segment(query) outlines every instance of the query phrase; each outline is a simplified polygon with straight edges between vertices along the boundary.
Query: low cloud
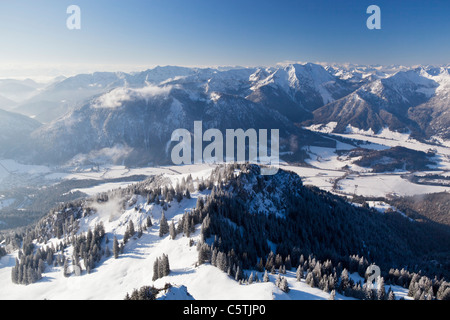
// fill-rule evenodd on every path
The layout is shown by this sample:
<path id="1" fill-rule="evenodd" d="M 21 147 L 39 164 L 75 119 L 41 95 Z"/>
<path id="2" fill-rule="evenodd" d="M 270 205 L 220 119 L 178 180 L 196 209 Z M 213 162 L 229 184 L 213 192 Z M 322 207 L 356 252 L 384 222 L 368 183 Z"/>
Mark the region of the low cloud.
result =
<path id="1" fill-rule="evenodd" d="M 117 88 L 97 98 L 93 105 L 94 108 L 117 108 L 122 106 L 126 102 L 136 100 L 145 100 L 147 103 L 150 98 L 157 96 L 167 96 L 170 92 L 174 86 L 168 86 L 160 87 L 158 86 L 150 85 L 142 88 L 129 88 L 125 87 Z"/>
<path id="2" fill-rule="evenodd" d="M 96 164 L 109 164 L 107 163 L 120 164 L 127 157 L 128 157 L 134 149 L 124 145 L 119 144 L 109 148 L 105 148 L 98 150 L 91 151 L 89 154 L 79 154 L 72 159 L 69 163 L 69 165 L 83 165 L 95 163 Z"/>

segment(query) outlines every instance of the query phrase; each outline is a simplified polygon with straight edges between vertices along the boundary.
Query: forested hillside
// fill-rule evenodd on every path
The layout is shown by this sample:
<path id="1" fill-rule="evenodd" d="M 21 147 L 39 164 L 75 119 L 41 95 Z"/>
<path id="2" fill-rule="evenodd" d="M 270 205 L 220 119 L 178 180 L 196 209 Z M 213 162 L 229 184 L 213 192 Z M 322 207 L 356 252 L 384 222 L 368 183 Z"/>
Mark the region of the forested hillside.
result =
<path id="1" fill-rule="evenodd" d="M 372 264 L 380 266 L 382 278 L 377 286 L 394 285 L 409 288 L 409 294 L 416 299 L 446 299 L 450 297 L 450 289 L 448 284 L 450 240 L 449 234 L 424 223 L 411 220 L 396 212 L 382 213 L 364 206 L 356 206 L 339 197 L 313 187 L 305 187 L 297 174 L 281 170 L 275 176 L 262 176 L 258 165 L 230 165 L 216 167 L 207 179 L 194 179 L 190 176 L 173 186 L 171 180 L 163 176 L 156 176 L 141 183 L 99 195 L 91 199 L 63 204 L 34 226 L 23 233 L 4 235 L 0 241 L 9 252 L 20 248 L 16 265 L 11 271 L 12 281 L 18 284 L 30 284 L 38 281 L 49 266 L 60 266 L 68 278 L 74 273 L 89 274 L 108 259 L 117 259 L 128 250 L 128 242 L 138 243 L 145 232 L 157 228 L 160 239 L 177 239 L 178 235 L 189 238 L 201 228 L 199 242 L 190 239 L 189 246 L 196 244 L 198 255 L 197 267 L 207 264 L 215 266 L 240 283 L 267 282 L 272 274 L 275 278 L 275 285 L 283 292 L 290 292 L 286 273 L 296 269 L 297 280 L 334 295 L 338 293 L 360 299 L 393 299 L 393 293 L 373 289 L 366 284 L 352 280 L 348 274 L 357 272 L 364 279 L 367 268 Z M 170 279 L 171 267 L 176 257 L 163 254 L 148 269 L 148 273 L 153 275 L 153 281 Z M 173 220 L 166 219 L 166 213 L 183 201 L 189 201 L 193 192 L 197 195 L 196 205 Z M 125 213 L 127 218 L 118 225 L 123 232 L 112 234 L 109 226 L 105 228 L 102 221 L 113 221 Z M 98 205 L 109 205 L 114 208 L 108 220 L 96 220 L 105 214 L 98 211 Z M 83 226 L 87 220 L 98 221 L 93 229 Z M 158 221 L 151 219 L 158 211 Z M 96 273 L 102 273 L 101 267 Z"/>

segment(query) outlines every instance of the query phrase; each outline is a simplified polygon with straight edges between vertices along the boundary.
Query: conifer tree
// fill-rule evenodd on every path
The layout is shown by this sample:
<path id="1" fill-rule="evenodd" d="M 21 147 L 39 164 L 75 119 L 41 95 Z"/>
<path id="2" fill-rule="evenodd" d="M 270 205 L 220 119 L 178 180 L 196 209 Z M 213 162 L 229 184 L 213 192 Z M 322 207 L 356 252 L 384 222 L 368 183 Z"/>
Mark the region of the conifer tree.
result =
<path id="1" fill-rule="evenodd" d="M 198 255 L 198 262 L 200 265 L 204 263 L 208 260 L 210 259 L 210 250 L 209 246 L 205 243 L 201 243 Z"/>
<path id="2" fill-rule="evenodd" d="M 186 237 L 190 237 L 191 228 L 190 227 L 190 222 L 189 215 L 187 212 L 185 215 L 184 213 L 184 217 L 183 222 L 184 220 L 183 228 L 183 232 Z"/>
<path id="3" fill-rule="evenodd" d="M 130 237 L 133 237 L 135 234 L 136 233 L 135 230 L 134 224 L 132 220 L 130 220 L 129 223 L 128 227 L 128 231 L 130 235 Z"/>
<path id="4" fill-rule="evenodd" d="M 267 270 L 265 270 L 263 278 L 263 282 L 269 282 L 269 278 Z"/>
<path id="5" fill-rule="evenodd" d="M 69 275 L 69 269 L 68 271 L 69 266 L 68 265 L 68 259 L 66 259 L 64 263 L 63 273 L 64 277 L 69 277 L 70 273 Z"/>
<path id="6" fill-rule="evenodd" d="M 160 278 L 159 269 L 159 258 L 157 258 L 154 263 L 153 268 L 153 276 L 152 280 L 155 281 Z"/>
<path id="7" fill-rule="evenodd" d="M 237 269 L 235 277 L 235 280 L 238 281 L 242 279 L 243 277 L 242 271 L 241 270 L 239 265 L 237 268 Z"/>
<path id="8" fill-rule="evenodd" d="M 12 274 L 11 272 L 12 281 L 14 284 L 18 284 L 19 282 L 19 266 L 17 260 L 16 261 L 16 266 L 12 268 Z"/>
<path id="9" fill-rule="evenodd" d="M 336 293 L 335 290 L 332 290 L 330 294 L 330 296 L 328 300 L 335 300 Z"/>
<path id="10" fill-rule="evenodd" d="M 170 273 L 170 266 L 169 259 L 168 255 L 164 254 L 163 254 L 162 258 L 163 264 L 163 276 L 168 276 Z"/>
<path id="11" fill-rule="evenodd" d="M 296 273 L 296 277 L 297 281 L 299 281 L 300 282 L 303 277 L 303 268 L 301 264 L 300 264 L 297 269 Z"/>
<path id="12" fill-rule="evenodd" d="M 169 225 L 169 230 L 170 238 L 174 240 L 175 239 L 176 239 L 177 232 L 175 226 L 174 222 L 172 219 L 170 226 Z"/>
<path id="13" fill-rule="evenodd" d="M 312 287 L 314 287 L 314 281 L 313 274 L 310 272 L 308 272 L 305 280 L 306 284 L 307 284 Z"/>
<path id="14" fill-rule="evenodd" d="M 160 225 L 159 236 L 162 237 L 168 233 L 169 231 L 169 225 L 165 217 L 165 214 L 163 210 L 160 222 Z"/>
<path id="15" fill-rule="evenodd" d="M 342 273 L 341 274 L 339 286 L 339 290 L 341 293 L 345 293 L 345 292 L 349 287 L 350 289 L 350 280 L 347 269 L 343 269 Z"/>
<path id="16" fill-rule="evenodd" d="M 113 242 L 113 254 L 115 259 L 117 259 L 119 255 L 120 251 L 119 244 L 117 239 L 115 235 L 114 237 Z"/>
<path id="17" fill-rule="evenodd" d="M 379 275 L 377 282 L 378 286 L 377 291 L 377 300 L 386 300 L 386 294 L 384 282 L 384 278 L 380 276 Z"/>
<path id="18" fill-rule="evenodd" d="M 396 300 L 394 292 L 390 289 L 392 288 L 389 288 L 388 293 L 388 300 L 392 300 L 390 301 Z"/>
<path id="19" fill-rule="evenodd" d="M 258 263 L 257 265 L 257 269 L 259 272 L 263 272 L 264 270 L 264 265 L 263 260 L 264 259 L 260 258 Z"/>
<path id="20" fill-rule="evenodd" d="M 283 292 L 288 293 L 290 291 L 287 280 L 285 277 L 283 277 L 280 284 L 280 288 Z"/>

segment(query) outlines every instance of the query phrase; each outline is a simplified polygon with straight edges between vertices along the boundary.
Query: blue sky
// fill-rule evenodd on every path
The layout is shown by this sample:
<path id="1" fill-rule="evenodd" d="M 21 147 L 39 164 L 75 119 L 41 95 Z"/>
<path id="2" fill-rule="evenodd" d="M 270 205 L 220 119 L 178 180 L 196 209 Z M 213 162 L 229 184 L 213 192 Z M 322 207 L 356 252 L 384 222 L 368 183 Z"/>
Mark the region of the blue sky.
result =
<path id="1" fill-rule="evenodd" d="M 279 0 L 275 1 L 257 0 L 92 0 L 88 1 L 44 0 L 1 0 L 0 5 L 0 64 L 12 66 L 25 65 L 37 66 L 44 65 L 140 66 L 173 65 L 201 66 L 210 65 L 240 65 L 244 66 L 271 65 L 285 61 L 336 62 L 341 63 L 346 62 L 366 64 L 441 64 L 450 62 L 450 0 Z M 82 30 L 67 30 L 66 25 L 66 8 L 73 3 L 81 7 Z M 366 26 L 367 15 L 366 10 L 371 3 L 381 7 L 382 30 L 368 30 Z"/>

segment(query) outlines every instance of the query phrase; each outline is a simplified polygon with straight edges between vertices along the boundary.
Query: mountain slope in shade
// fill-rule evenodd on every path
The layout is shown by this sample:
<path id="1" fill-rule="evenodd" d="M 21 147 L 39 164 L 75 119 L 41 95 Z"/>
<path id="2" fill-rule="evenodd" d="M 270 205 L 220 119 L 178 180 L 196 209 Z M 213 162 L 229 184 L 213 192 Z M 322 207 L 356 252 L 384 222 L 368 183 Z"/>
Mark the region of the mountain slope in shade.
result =
<path id="1" fill-rule="evenodd" d="M 188 129 L 192 133 L 195 121 L 203 121 L 203 129 L 216 128 L 224 131 L 228 129 L 279 129 L 282 146 L 290 145 L 291 137 L 296 137 L 299 142 L 315 140 L 315 135 L 294 126 L 292 122 L 278 112 L 236 95 L 220 93 L 207 94 L 171 84 L 164 86 L 149 86 L 142 88 L 118 88 L 97 97 L 81 107 L 77 108 L 59 120 L 46 125 L 33 133 L 32 139 L 36 147 L 35 156 L 42 161 L 58 162 L 66 161 L 79 154 L 88 154 L 93 151 L 107 149 L 120 149 L 124 152 L 122 160 L 127 159 L 133 164 L 167 163 L 170 159 L 171 136 L 173 131 L 180 128 Z M 317 138 L 319 144 L 323 139 Z M 301 150 L 299 145 L 296 149 Z"/>
<path id="2" fill-rule="evenodd" d="M 30 144 L 30 134 L 42 125 L 37 121 L 22 115 L 6 111 L 0 109 L 0 156 L 4 157 L 17 156 L 22 156 L 27 155 L 32 146 Z"/>
<path id="3" fill-rule="evenodd" d="M 297 64 L 288 65 L 272 70 L 267 70 L 254 75 L 255 82 L 252 87 L 253 94 L 248 97 L 254 100 L 277 108 L 278 99 L 287 116 L 294 116 L 294 121 L 302 120 L 300 113 L 295 117 L 297 112 L 309 113 L 322 106 L 345 96 L 355 89 L 355 85 L 340 79 L 329 73 L 326 69 L 319 65 L 308 63 L 303 65 Z M 295 111 L 287 111 L 290 109 Z"/>
<path id="4" fill-rule="evenodd" d="M 16 102 L 9 99 L 0 95 L 0 109 L 6 110 L 7 111 L 14 108 L 17 104 Z"/>
<path id="5" fill-rule="evenodd" d="M 259 101 L 272 108 L 278 108 L 277 96 L 284 96 L 287 100 L 280 109 L 284 115 L 291 116 L 289 112 L 283 112 L 292 107 L 295 115 L 299 115 L 295 109 L 306 110 L 307 113 L 329 102 L 342 97 L 355 89 L 358 84 L 336 77 L 319 65 L 309 63 L 280 66 L 269 68 L 191 68 L 172 66 L 158 67 L 144 71 L 132 73 L 114 72 L 99 72 L 77 75 L 52 84 L 30 99 L 26 100 L 16 107 L 16 111 L 48 123 L 60 117 L 93 97 L 120 87 L 138 88 L 150 85 L 179 84 L 193 91 L 200 91 L 204 93 L 218 92 L 237 95 L 243 98 L 249 97 L 252 101 Z M 269 87 L 275 91 L 270 90 L 262 89 Z M 304 116 L 300 116 L 299 120 L 303 120 Z M 254 91 L 256 97 L 251 96 Z"/>
<path id="6" fill-rule="evenodd" d="M 46 86 L 45 85 L 34 81 L 30 79 L 21 80 L 13 79 L 0 79 L 0 95 L 4 96 L 4 97 L 17 102 L 21 102 L 26 100 L 39 93 L 39 90 Z"/>
<path id="7" fill-rule="evenodd" d="M 425 77 L 434 81 L 439 85 L 430 100 L 410 110 L 408 116 L 418 124 L 427 137 L 432 137 L 436 136 L 445 139 L 450 139 L 450 88 L 450 68 L 432 68 L 427 70 L 423 70 L 422 73 Z"/>
<path id="8" fill-rule="evenodd" d="M 161 82 L 180 79 L 205 73 L 213 73 L 208 69 L 188 68 L 182 67 L 169 66 L 165 67 L 158 67 L 144 71 L 134 73 L 112 72 L 97 72 L 90 74 L 82 74 L 67 78 L 57 82 L 51 85 L 37 95 L 16 107 L 16 111 L 29 116 L 33 116 L 37 119 L 47 123 L 57 119 L 90 100 L 94 97 L 103 94 L 120 87 L 137 88 L 141 88 L 150 85 L 159 85 Z"/>
<path id="9" fill-rule="evenodd" d="M 32 116 L 38 120 L 46 123 L 56 119 L 67 113 L 75 106 L 87 99 L 112 89 L 126 84 L 124 73 L 101 72 L 97 72 L 92 74 L 83 74 L 68 78 L 50 85 L 38 94 L 23 102 L 15 108 L 16 112 L 29 116 Z"/>

